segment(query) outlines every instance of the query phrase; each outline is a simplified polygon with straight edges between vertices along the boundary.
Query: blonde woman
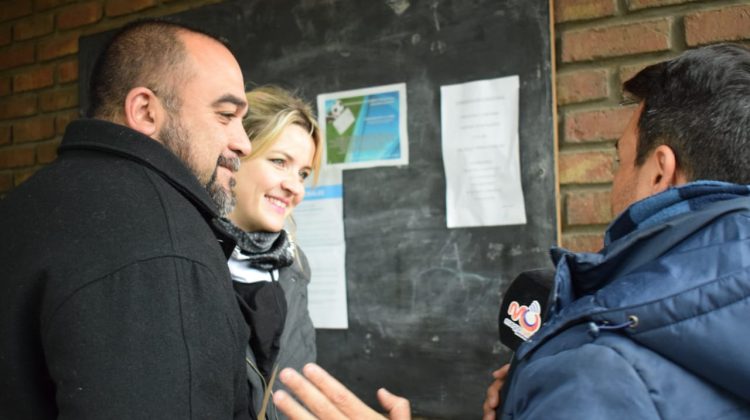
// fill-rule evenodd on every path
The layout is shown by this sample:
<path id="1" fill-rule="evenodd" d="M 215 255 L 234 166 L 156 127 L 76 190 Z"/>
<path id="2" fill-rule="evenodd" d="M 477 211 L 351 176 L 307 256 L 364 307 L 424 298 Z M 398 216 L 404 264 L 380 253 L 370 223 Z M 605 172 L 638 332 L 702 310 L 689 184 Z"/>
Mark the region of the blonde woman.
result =
<path id="1" fill-rule="evenodd" d="M 282 418 L 269 401 L 270 388 L 278 389 L 281 385 L 275 378 L 278 369 L 289 366 L 299 369 L 316 358 L 315 333 L 307 307 L 307 286 L 310 280 L 310 270 L 305 256 L 284 228 L 293 210 L 305 197 L 304 181 L 318 172 L 322 147 L 319 129 L 310 105 L 290 92 L 275 86 L 263 86 L 246 93 L 249 111 L 243 122 L 252 146 L 252 153 L 244 159 L 235 178 L 236 206 L 224 225 L 237 238 L 237 245 L 229 261 L 229 266 L 242 310 L 251 331 L 247 355 L 248 377 L 252 387 L 252 409 L 258 418 Z"/>

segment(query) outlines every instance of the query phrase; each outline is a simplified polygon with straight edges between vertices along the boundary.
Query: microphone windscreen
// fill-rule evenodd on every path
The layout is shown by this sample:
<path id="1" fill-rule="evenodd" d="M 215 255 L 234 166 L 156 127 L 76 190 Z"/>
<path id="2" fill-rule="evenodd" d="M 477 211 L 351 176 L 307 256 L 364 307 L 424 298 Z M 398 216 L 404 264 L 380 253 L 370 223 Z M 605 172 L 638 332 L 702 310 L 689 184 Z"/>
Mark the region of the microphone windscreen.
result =
<path id="1" fill-rule="evenodd" d="M 551 269 L 536 269 L 522 272 L 511 282 L 504 294 L 498 318 L 499 336 L 501 342 L 514 351 L 524 342 L 528 340 L 540 327 L 547 315 L 550 297 L 554 281 L 555 270 Z"/>

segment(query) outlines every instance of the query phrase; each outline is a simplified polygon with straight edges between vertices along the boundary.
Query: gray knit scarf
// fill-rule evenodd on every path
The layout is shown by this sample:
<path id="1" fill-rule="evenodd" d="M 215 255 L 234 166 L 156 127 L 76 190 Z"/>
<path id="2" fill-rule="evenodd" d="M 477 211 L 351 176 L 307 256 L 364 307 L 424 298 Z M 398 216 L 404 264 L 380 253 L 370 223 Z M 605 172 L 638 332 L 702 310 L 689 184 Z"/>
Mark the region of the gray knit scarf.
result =
<path id="1" fill-rule="evenodd" d="M 289 239 L 286 231 L 282 230 L 279 232 L 246 232 L 235 226 L 229 219 L 223 218 L 219 222 L 236 240 L 241 253 L 249 259 L 246 260 L 250 267 L 260 270 L 269 271 L 289 266 L 293 263 L 294 259 L 293 244 Z"/>

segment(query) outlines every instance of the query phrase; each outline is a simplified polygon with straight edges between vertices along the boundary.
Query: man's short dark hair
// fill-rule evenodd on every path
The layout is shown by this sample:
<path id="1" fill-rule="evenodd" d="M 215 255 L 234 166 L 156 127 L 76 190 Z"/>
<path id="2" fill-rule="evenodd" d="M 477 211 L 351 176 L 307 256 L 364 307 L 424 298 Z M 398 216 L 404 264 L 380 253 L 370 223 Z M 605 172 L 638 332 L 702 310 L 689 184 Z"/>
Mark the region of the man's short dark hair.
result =
<path id="1" fill-rule="evenodd" d="M 688 51 L 671 60 L 649 66 L 624 83 L 624 90 L 645 104 L 638 123 L 638 136 L 636 165 L 640 166 L 655 148 L 663 144 L 669 146 L 675 153 L 679 167 L 690 181 L 702 179 L 723 181 L 741 184 L 750 184 L 750 50 L 739 45 L 727 44 L 718 44 Z"/>
<path id="2" fill-rule="evenodd" d="M 91 78 L 90 89 L 90 106 L 87 116 L 111 120 L 120 115 L 126 96 L 131 89 L 142 86 L 153 90 L 162 101 L 169 112 L 175 113 L 180 106 L 176 88 L 190 77 L 190 70 L 185 64 L 187 53 L 179 33 L 191 32 L 200 33 L 226 45 L 223 41 L 214 36 L 203 31 L 163 19 L 143 19 L 134 21 L 124 26 L 111 38 L 96 61 Z"/>

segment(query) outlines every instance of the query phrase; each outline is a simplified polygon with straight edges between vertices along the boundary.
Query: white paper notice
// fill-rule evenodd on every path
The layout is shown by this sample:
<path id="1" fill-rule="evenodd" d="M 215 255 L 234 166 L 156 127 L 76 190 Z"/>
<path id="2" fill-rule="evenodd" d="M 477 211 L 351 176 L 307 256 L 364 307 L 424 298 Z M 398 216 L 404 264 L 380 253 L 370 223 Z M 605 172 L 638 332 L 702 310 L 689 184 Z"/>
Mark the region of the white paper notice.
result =
<path id="1" fill-rule="evenodd" d="M 518 129 L 518 114 L 519 80 L 518 75 L 495 79 L 477 81 L 453 85 L 441 86 L 442 151 L 446 177 L 447 228 L 521 224 L 526 224 L 525 207 L 520 175 Z"/>
<path id="2" fill-rule="evenodd" d="M 325 168 L 321 173 L 317 188 L 306 188 L 305 199 L 294 209 L 294 218 L 296 222 L 296 239 L 308 258 L 312 274 L 311 281 L 308 290 L 308 306 L 313 324 L 316 328 L 343 329 L 348 328 L 348 315 L 345 270 L 345 239 L 344 234 L 342 181 L 341 170 Z"/>

